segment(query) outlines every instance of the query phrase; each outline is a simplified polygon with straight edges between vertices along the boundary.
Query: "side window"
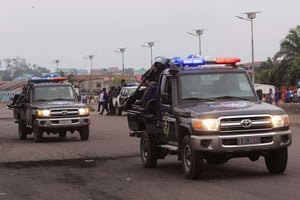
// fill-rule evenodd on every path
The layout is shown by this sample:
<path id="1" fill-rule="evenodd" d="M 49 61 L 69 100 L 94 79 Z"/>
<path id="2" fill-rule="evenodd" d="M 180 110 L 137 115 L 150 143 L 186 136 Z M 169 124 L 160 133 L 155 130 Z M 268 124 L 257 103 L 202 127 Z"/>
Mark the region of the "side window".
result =
<path id="1" fill-rule="evenodd" d="M 163 82 L 161 90 L 162 103 L 165 104 L 171 104 L 172 96 L 172 91 L 171 80 L 171 76 L 164 76 L 163 78 Z"/>

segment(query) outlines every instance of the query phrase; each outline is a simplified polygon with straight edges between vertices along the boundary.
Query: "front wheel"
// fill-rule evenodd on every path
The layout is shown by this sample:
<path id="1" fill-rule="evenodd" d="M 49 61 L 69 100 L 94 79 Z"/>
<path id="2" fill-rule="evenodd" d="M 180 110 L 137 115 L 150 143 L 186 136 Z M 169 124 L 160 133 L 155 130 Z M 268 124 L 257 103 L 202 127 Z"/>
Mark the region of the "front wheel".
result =
<path id="1" fill-rule="evenodd" d="M 143 163 L 144 167 L 151 168 L 155 168 L 157 165 L 157 148 L 155 140 L 154 135 L 151 135 L 146 132 L 143 132 L 141 137 L 140 144 L 140 151 L 142 163 Z"/>
<path id="2" fill-rule="evenodd" d="M 85 127 L 81 127 L 79 130 L 81 140 L 88 140 L 89 138 L 89 126 L 83 126 Z"/>
<path id="3" fill-rule="evenodd" d="M 19 137 L 21 140 L 25 140 L 27 139 L 27 135 L 30 134 L 30 128 L 26 127 L 26 122 L 24 120 L 20 120 L 18 123 L 18 131 Z"/>
<path id="4" fill-rule="evenodd" d="M 199 177 L 203 169 L 203 165 L 204 165 L 203 159 L 200 153 L 192 149 L 190 136 L 186 135 L 183 139 L 183 142 L 181 150 L 182 162 L 183 172 L 187 179 L 195 179 Z"/>
<path id="5" fill-rule="evenodd" d="M 275 174 L 280 174 L 284 173 L 285 169 L 286 169 L 288 157 L 288 153 L 287 148 L 283 148 L 281 149 L 275 150 L 268 152 L 268 153 L 265 157 L 265 163 L 267 168 L 270 173 Z"/>
<path id="6" fill-rule="evenodd" d="M 34 140 L 37 144 L 38 143 L 42 142 L 43 138 L 43 132 L 42 130 L 38 128 L 37 122 L 34 122 L 33 126 L 33 130 Z"/>

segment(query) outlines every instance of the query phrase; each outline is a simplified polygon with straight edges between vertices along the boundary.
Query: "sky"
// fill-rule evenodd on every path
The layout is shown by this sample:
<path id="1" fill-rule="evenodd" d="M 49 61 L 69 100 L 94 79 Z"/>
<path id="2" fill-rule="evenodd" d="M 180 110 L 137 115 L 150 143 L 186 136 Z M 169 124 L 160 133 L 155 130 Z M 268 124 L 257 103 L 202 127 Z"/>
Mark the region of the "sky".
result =
<path id="1" fill-rule="evenodd" d="M 122 48 L 126 48 L 124 55 L 124 68 L 149 68 L 151 63 L 151 48 L 142 47 L 148 42 L 155 41 L 152 51 L 152 57 L 159 56 L 172 57 L 176 56 L 185 57 L 191 54 L 199 53 L 199 38 L 186 32 L 194 33 L 196 29 L 205 29 L 201 39 L 201 50 L 203 56 L 216 57 L 241 57 L 241 63 L 251 62 L 252 57 L 251 48 L 251 22 L 235 17 L 237 16 L 248 17 L 242 13 L 259 11 L 253 22 L 254 61 L 265 61 L 268 57 L 272 57 L 280 48 L 280 42 L 286 37 L 290 30 L 300 24 L 300 0 L 189 0 L 0 0 L 0 60 L 18 57 L 26 59 L 27 63 L 35 64 L 53 70 L 57 67 L 53 60 L 60 60 L 59 67 L 64 68 L 71 68 L 90 69 L 90 60 L 84 58 L 88 55 L 94 55 L 93 68 L 122 67 L 122 54 L 115 52 Z"/>

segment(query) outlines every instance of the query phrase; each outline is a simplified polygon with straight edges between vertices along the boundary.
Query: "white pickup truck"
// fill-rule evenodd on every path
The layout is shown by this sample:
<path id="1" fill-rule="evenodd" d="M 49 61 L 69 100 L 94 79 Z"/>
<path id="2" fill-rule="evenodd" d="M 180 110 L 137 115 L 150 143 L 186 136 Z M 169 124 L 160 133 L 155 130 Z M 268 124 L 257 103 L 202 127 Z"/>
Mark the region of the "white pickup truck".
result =
<path id="1" fill-rule="evenodd" d="M 134 86 L 125 86 L 121 88 L 120 93 L 116 96 L 113 97 L 112 101 L 116 111 L 117 116 L 118 115 L 122 115 L 122 111 L 123 111 L 122 107 L 126 99 L 133 94 L 138 87 L 137 85 L 132 85 Z"/>

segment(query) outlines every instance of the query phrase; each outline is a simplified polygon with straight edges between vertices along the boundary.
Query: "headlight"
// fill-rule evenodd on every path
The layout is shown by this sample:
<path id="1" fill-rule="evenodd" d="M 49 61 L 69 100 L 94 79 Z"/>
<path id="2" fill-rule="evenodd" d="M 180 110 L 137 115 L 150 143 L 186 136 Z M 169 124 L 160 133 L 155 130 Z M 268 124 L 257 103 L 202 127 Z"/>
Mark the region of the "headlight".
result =
<path id="1" fill-rule="evenodd" d="M 219 129 L 219 120 L 217 119 L 192 119 L 192 125 L 195 130 L 212 131 L 218 131 Z"/>
<path id="2" fill-rule="evenodd" d="M 289 124 L 289 119 L 288 115 L 284 114 L 285 115 L 276 115 L 272 116 L 272 122 L 273 128 L 283 127 L 284 126 L 288 126 Z"/>
<path id="3" fill-rule="evenodd" d="M 50 115 L 50 110 L 37 110 L 36 113 L 37 116 L 40 117 L 49 117 Z"/>
<path id="4" fill-rule="evenodd" d="M 89 113 L 89 108 L 80 108 L 79 111 L 79 115 L 88 115 Z"/>

